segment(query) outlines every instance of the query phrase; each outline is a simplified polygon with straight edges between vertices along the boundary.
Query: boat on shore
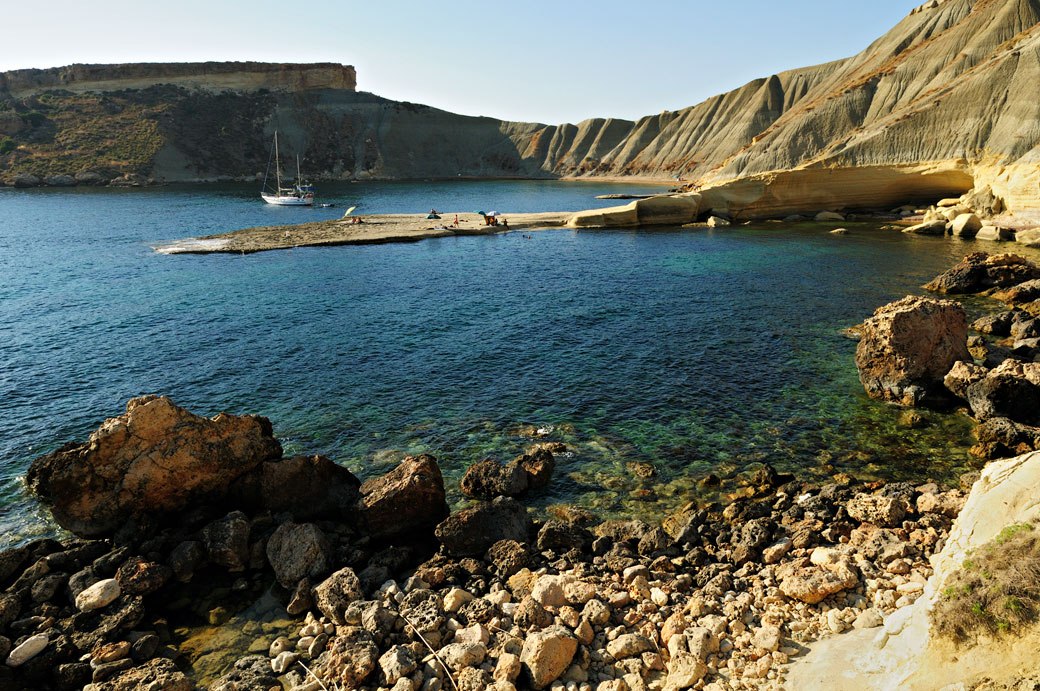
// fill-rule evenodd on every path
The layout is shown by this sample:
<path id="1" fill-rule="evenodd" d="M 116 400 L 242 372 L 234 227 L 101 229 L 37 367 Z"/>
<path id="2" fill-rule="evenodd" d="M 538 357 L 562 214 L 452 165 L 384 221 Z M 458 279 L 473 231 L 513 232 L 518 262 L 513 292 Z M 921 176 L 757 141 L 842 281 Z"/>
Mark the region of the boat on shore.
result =
<path id="1" fill-rule="evenodd" d="M 297 177 L 295 185 L 291 187 L 283 187 L 281 175 L 278 144 L 278 135 L 277 130 L 274 134 L 274 142 L 272 151 L 265 174 L 264 186 L 261 193 L 262 199 L 267 203 L 275 205 L 294 206 L 309 206 L 313 204 L 314 198 L 314 185 L 304 184 L 300 172 L 299 158 L 297 154 Z M 268 182 L 270 177 L 272 158 L 274 163 L 275 181 L 274 194 L 269 194 L 268 189 Z"/>

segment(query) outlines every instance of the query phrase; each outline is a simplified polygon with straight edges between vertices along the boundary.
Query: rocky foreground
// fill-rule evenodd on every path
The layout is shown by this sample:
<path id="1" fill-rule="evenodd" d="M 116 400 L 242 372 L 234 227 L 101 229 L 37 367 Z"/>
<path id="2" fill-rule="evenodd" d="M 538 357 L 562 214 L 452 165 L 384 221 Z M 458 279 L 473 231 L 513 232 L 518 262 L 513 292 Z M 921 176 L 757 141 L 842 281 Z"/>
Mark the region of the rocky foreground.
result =
<path id="1" fill-rule="evenodd" d="M 579 507 L 563 507 L 547 520 L 535 520 L 513 496 L 540 489 L 552 480 L 554 446 L 534 447 L 507 465 L 490 460 L 475 464 L 462 482 L 464 492 L 486 498 L 449 515 L 441 474 L 432 456 L 410 457 L 389 473 L 360 484 L 348 471 L 321 457 L 284 458 L 265 418 L 227 415 L 200 419 L 160 396 L 130 400 L 125 415 L 106 421 L 85 444 L 70 444 L 34 462 L 26 479 L 61 524 L 79 536 L 64 542 L 42 540 L 0 553 L 0 654 L 0 689 L 182 690 L 195 689 L 186 658 L 164 622 L 172 590 L 186 584 L 201 593 L 233 578 L 244 589 L 275 582 L 288 614 L 299 621 L 293 635 L 260 636 L 264 653 L 242 655 L 209 689 L 423 689 L 694 689 L 782 688 L 788 663 L 820 637 L 880 626 L 886 616 L 915 602 L 932 572 L 927 559 L 941 547 L 965 496 L 959 489 L 900 483 L 863 485 L 844 475 L 821 487 L 763 468 L 718 512 L 691 504 L 656 526 L 633 520 L 600 521 Z"/>

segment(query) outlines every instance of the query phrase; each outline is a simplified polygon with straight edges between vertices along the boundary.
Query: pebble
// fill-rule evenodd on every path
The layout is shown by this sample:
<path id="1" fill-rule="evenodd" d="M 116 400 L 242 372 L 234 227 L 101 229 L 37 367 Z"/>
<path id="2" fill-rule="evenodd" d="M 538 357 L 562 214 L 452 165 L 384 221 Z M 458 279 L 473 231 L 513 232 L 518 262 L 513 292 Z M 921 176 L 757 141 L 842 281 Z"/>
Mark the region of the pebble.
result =
<path id="1" fill-rule="evenodd" d="M 75 605 L 81 612 L 90 612 L 104 607 L 111 603 L 119 597 L 121 592 L 118 580 L 109 578 L 102 580 L 85 589 L 76 596 Z"/>
<path id="2" fill-rule="evenodd" d="M 15 668 L 20 666 L 44 650 L 50 641 L 46 633 L 42 633 L 30 637 L 11 651 L 6 660 L 6 664 L 10 667 Z"/>

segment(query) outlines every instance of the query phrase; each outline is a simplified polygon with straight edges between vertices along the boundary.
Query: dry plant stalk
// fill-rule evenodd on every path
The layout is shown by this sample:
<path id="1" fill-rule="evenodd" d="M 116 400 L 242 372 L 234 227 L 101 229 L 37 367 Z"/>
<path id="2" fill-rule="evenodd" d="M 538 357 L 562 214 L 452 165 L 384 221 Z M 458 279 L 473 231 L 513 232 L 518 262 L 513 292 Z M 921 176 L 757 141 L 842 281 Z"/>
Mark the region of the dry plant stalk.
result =
<path id="1" fill-rule="evenodd" d="M 454 679 L 450 670 L 435 650 L 423 636 L 415 625 L 401 611 L 396 612 L 412 629 L 427 648 L 434 656 L 436 660 L 440 663 L 453 687 L 455 691 L 459 691 L 459 687 Z"/>

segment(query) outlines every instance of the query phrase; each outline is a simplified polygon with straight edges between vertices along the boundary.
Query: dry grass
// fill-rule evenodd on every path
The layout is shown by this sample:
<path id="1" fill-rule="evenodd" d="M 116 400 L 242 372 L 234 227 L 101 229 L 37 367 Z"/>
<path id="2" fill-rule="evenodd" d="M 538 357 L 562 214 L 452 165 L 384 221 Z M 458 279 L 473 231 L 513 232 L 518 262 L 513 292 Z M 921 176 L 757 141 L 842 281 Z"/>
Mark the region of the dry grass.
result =
<path id="1" fill-rule="evenodd" d="M 1005 528 L 993 541 L 970 554 L 964 561 L 961 568 L 951 576 L 931 616 L 935 631 L 940 635 L 961 642 L 974 641 L 981 634 L 999 635 L 1013 632 L 1037 620 L 1040 609 L 1040 533 L 1028 524 L 1014 524 Z"/>

